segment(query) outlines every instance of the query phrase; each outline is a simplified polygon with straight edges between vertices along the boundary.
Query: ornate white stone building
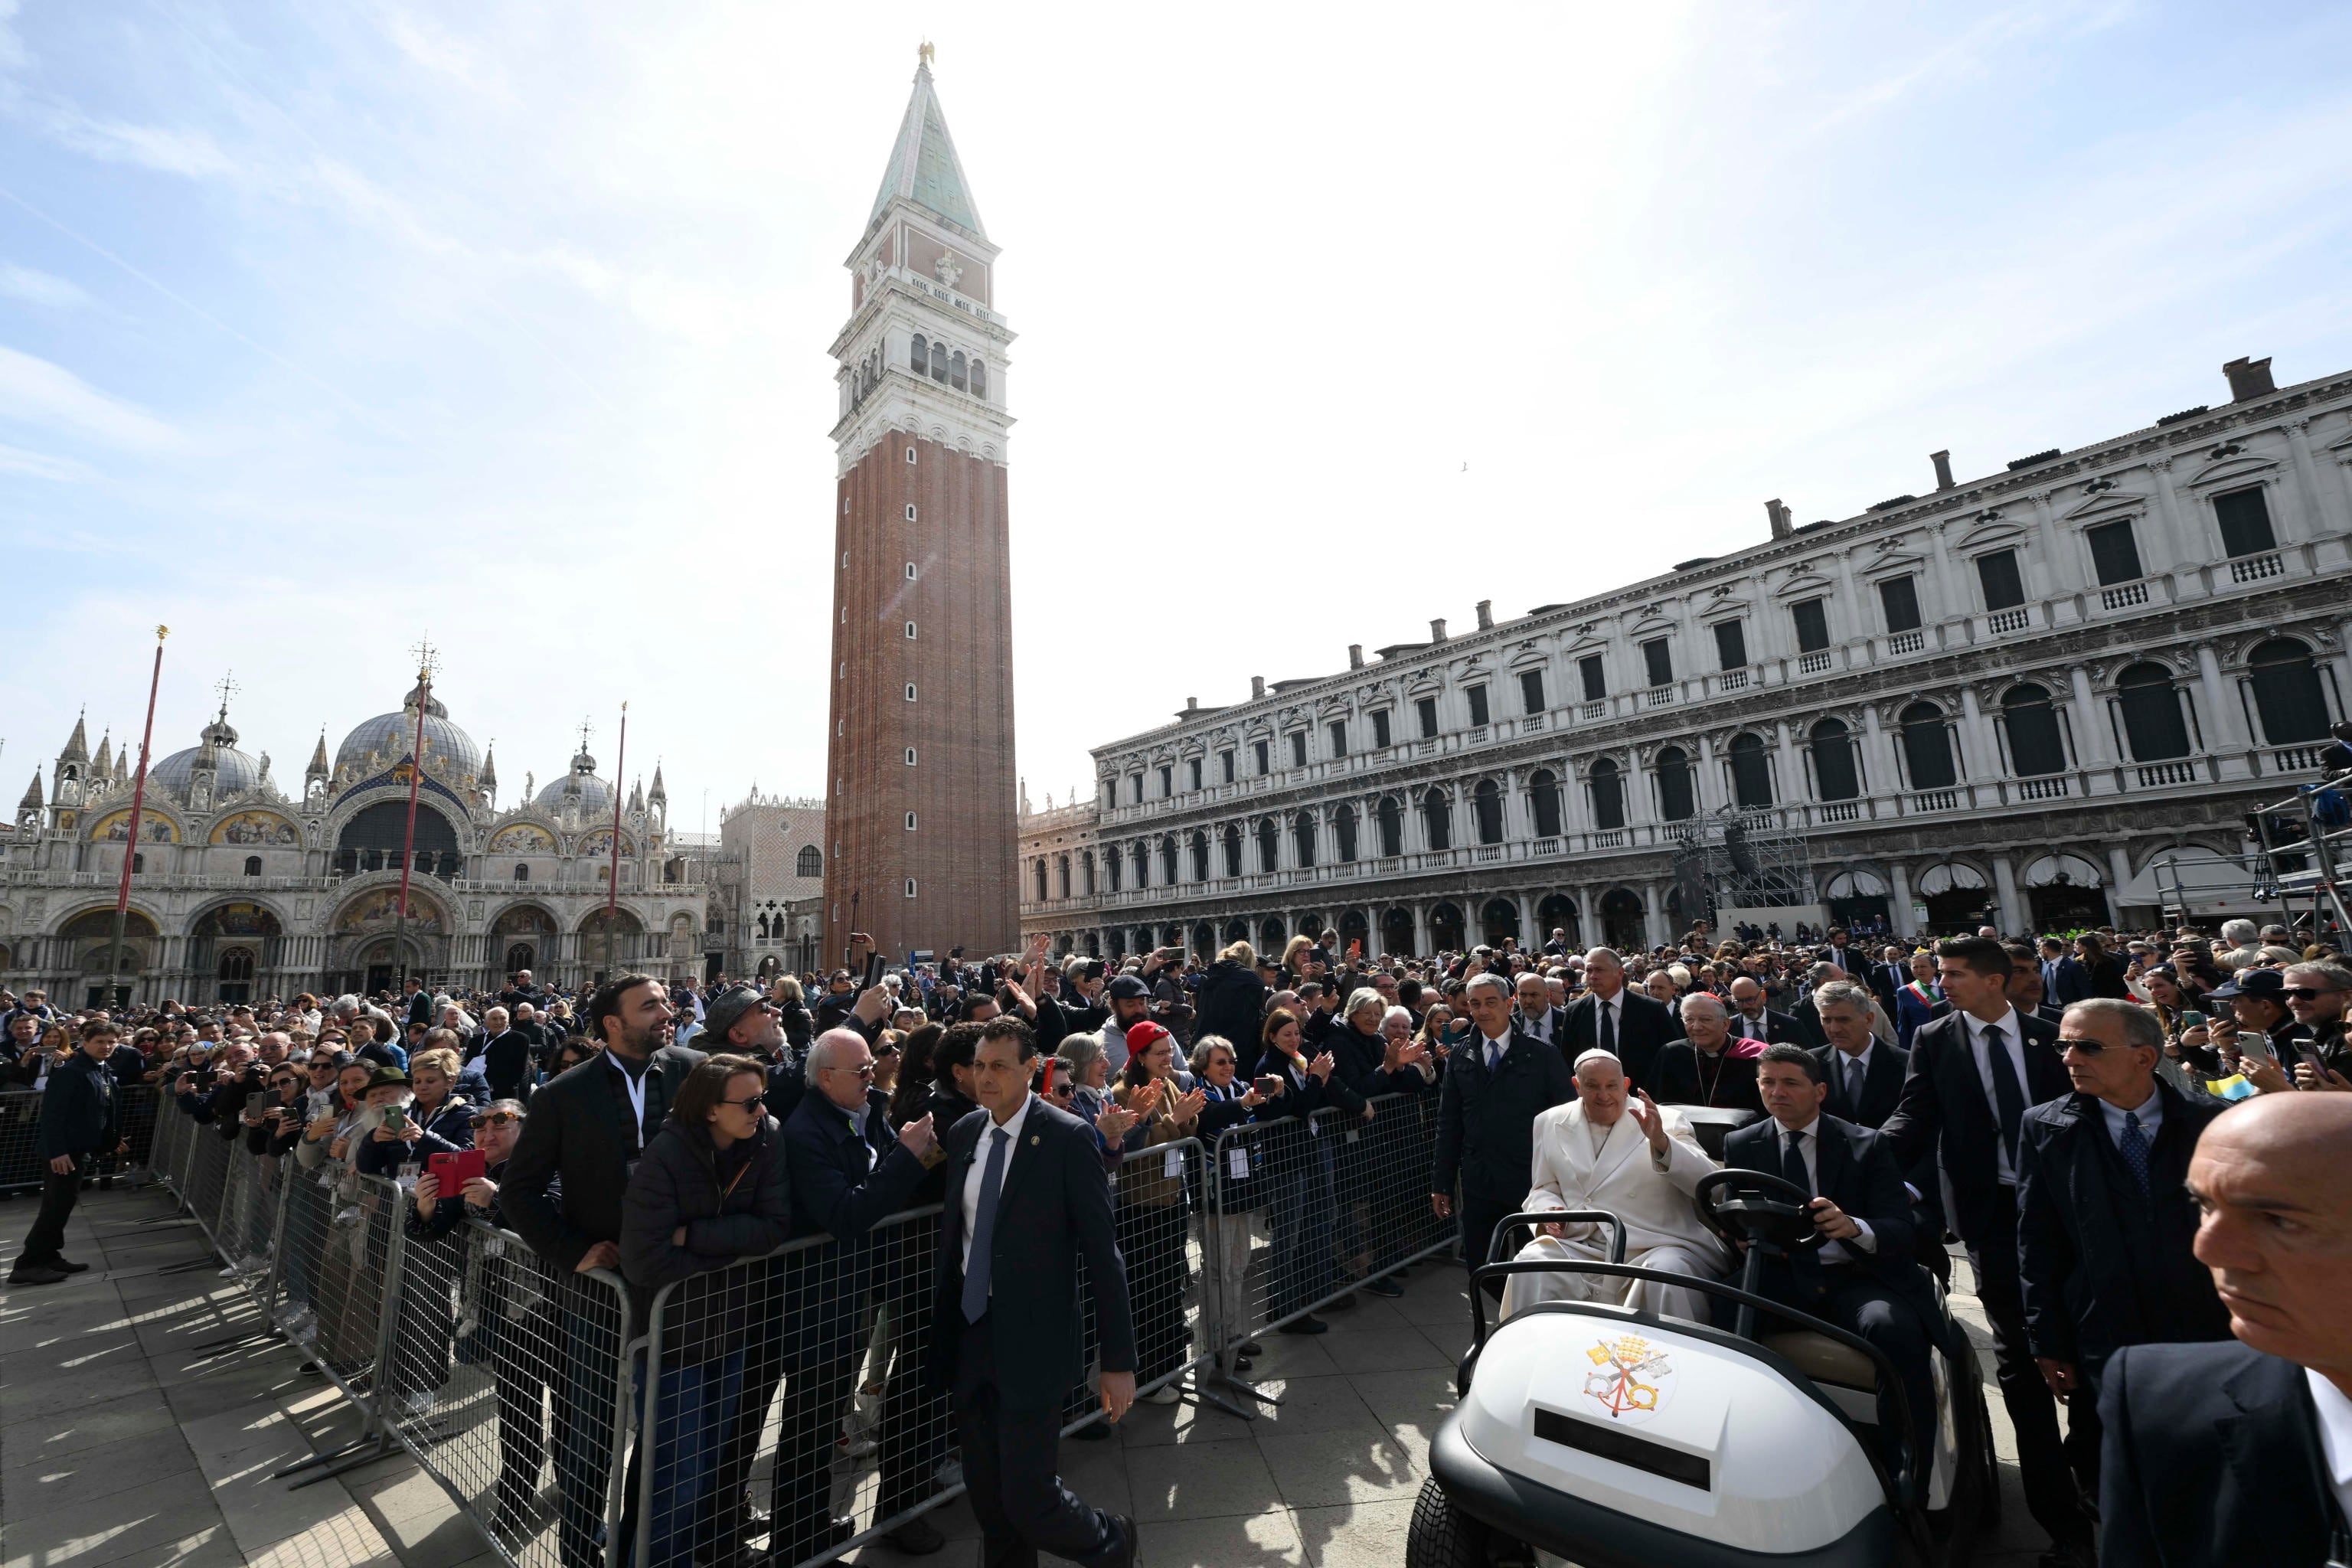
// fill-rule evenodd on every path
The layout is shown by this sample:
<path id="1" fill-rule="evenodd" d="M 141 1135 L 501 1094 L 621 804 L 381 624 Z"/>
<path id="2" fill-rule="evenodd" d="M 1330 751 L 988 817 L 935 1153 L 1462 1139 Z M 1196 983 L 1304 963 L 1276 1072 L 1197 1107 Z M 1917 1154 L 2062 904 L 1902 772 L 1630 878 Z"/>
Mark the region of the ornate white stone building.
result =
<path id="1" fill-rule="evenodd" d="M 584 743 L 562 775 L 500 807 L 493 760 L 450 717 L 439 698 L 417 689 L 398 708 L 353 727 L 330 759 L 323 731 L 296 793 L 273 779 L 268 757 L 246 754 L 223 707 L 195 744 L 152 763 L 137 846 L 127 839 L 137 759 L 103 738 L 93 757 L 81 721 L 53 763 L 46 793 L 37 771 L 0 852 L 0 984 L 46 987 L 58 1001 L 79 1006 L 103 991 L 122 855 L 135 856 L 121 972 L 141 1000 L 204 1002 L 382 989 L 398 982 L 403 962 L 434 985 L 498 986 L 516 968 L 566 985 L 604 972 L 615 784 L 600 777 Z M 702 973 L 707 867 L 669 844 L 666 787 L 657 763 L 649 788 L 633 787 L 620 812 L 619 888 L 609 952 L 612 964 L 681 979 Z M 396 908 L 421 699 L 425 709 L 408 920 Z"/>
<path id="2" fill-rule="evenodd" d="M 781 973 L 805 973 L 819 967 L 823 921 L 826 839 L 824 803 L 821 800 L 761 795 L 755 785 L 744 800 L 723 810 L 719 845 L 730 860 L 741 866 L 742 895 L 732 927 L 736 940 L 729 946 L 730 973 L 750 973 L 763 980 Z"/>
<path id="3" fill-rule="evenodd" d="M 1334 675 L 1255 683 L 1247 702 L 1181 710 L 1169 725 L 1097 748 L 1097 799 L 1023 825 L 1023 926 L 1068 946 L 1113 952 L 1176 941 L 1201 951 L 1244 933 L 1261 945 L 1332 926 L 1375 952 L 1422 952 L 1511 934 L 1647 946 L 1682 932 L 1702 889 L 1675 861 L 1691 842 L 1795 845 L 1792 907 L 1908 933 L 1993 923 L 2009 931 L 2153 920 L 2176 900 L 2192 913 L 2263 912 L 2243 856 L 2249 811 L 2306 774 L 2352 687 L 2352 374 L 2274 388 L 2266 359 L 2225 366 L 2232 399 L 2074 450 L 2041 452 L 1964 482 L 1937 452 L 1933 493 L 1894 498 L 1850 518 L 1799 525 L 1775 500 L 1768 541 L 1621 588 L 1496 622 L 1482 602 L 1475 631 L 1361 652 Z"/>

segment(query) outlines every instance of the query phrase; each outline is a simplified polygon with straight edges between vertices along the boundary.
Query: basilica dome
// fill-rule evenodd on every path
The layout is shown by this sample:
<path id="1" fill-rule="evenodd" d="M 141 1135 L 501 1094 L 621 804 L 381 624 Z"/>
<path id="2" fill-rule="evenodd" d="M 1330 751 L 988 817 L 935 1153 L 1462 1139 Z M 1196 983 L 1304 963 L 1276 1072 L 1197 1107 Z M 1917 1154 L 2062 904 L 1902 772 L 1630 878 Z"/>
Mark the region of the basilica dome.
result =
<path id="1" fill-rule="evenodd" d="M 610 817 L 615 798 L 612 786 L 594 773 L 595 759 L 583 749 L 572 758 L 570 772 L 539 789 L 533 804 L 551 813 L 560 813 L 576 794 L 583 815 L 591 818 Z"/>
<path id="2" fill-rule="evenodd" d="M 425 705 L 423 726 L 425 771 L 457 787 L 466 786 L 479 775 L 483 753 L 469 734 L 448 720 L 446 706 L 436 698 L 424 695 L 421 686 L 411 690 L 399 711 L 378 715 L 354 727 L 342 741 L 334 757 L 334 771 L 339 776 L 348 765 L 364 775 L 387 770 L 410 752 L 417 733 L 417 702 L 422 696 Z"/>
<path id="3" fill-rule="evenodd" d="M 191 773 L 209 746 L 216 769 L 213 798 L 220 800 L 257 786 L 263 775 L 259 760 L 235 748 L 239 735 L 226 721 L 225 712 L 204 731 L 205 743 L 174 752 L 150 766 L 149 782 L 184 802 L 187 798 Z"/>

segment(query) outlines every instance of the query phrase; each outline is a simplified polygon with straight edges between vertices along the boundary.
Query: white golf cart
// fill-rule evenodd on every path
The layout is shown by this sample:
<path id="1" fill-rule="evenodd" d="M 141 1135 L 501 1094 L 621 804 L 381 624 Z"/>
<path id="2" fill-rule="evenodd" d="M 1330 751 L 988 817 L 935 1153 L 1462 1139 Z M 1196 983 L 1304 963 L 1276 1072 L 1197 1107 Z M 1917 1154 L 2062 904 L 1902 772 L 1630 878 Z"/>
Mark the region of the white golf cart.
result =
<path id="1" fill-rule="evenodd" d="M 1748 1245 L 1739 1285 L 1626 1265 L 1621 1224 L 1606 1211 L 1515 1215 L 1502 1224 L 1470 1292 L 1476 1340 L 1457 1373 L 1460 1404 L 1437 1433 L 1408 1536 L 1406 1568 L 1465 1568 L 1554 1559 L 1587 1568 L 1873 1568 L 1900 1561 L 1948 1568 L 1969 1561 L 1979 1532 L 1997 1516 L 1999 1492 L 1990 1420 L 1972 1350 L 1937 1289 L 1933 1374 L 1937 1396 L 1932 1454 L 1881 1440 L 1877 1391 L 1886 1385 L 1901 1411 L 1903 1387 L 1884 1353 L 1832 1324 L 1768 1300 L 1756 1291 L 1765 1260 L 1815 1243 L 1804 1192 L 1774 1175 L 1728 1169 L 1705 1177 L 1696 1197 L 1700 1218 L 1725 1241 Z M 1524 1308 L 1489 1331 L 1481 1280 L 1549 1270 L 1660 1280 L 1694 1289 L 1738 1309 L 1732 1331 L 1604 1303 L 1552 1301 Z M 1607 1224 L 1612 1237 L 1609 1262 L 1511 1261 L 1534 1225 L 1565 1220 Z"/>

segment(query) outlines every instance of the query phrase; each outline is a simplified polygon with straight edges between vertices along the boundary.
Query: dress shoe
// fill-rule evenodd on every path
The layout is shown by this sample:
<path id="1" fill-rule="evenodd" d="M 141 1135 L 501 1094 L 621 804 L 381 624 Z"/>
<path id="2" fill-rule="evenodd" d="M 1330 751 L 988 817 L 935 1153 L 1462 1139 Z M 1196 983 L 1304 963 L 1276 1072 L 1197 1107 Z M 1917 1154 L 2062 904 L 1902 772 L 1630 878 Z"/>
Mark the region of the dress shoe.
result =
<path id="1" fill-rule="evenodd" d="M 47 1265 L 27 1265 L 20 1264 L 12 1269 L 6 1280 L 10 1285 L 43 1285 L 62 1282 L 70 1277 L 63 1270 Z"/>
<path id="2" fill-rule="evenodd" d="M 51 1260 L 51 1267 L 69 1274 L 77 1274 L 88 1271 L 90 1266 L 86 1264 L 73 1261 L 61 1257 Z"/>
<path id="3" fill-rule="evenodd" d="M 1319 1335 L 1328 1331 L 1328 1324 L 1310 1315 L 1300 1318 L 1281 1327 L 1276 1331 L 1286 1335 Z"/>
<path id="4" fill-rule="evenodd" d="M 1390 1299 L 1402 1298 L 1405 1290 L 1393 1279 L 1387 1277 L 1365 1281 L 1360 1288 L 1368 1293 Z"/>
<path id="5" fill-rule="evenodd" d="M 1262 1353 L 1264 1346 L 1255 1339 L 1251 1339 L 1237 1347 L 1239 1353 L 1245 1355 L 1255 1355 Z"/>
<path id="6" fill-rule="evenodd" d="M 1109 1520 L 1117 1542 L 1113 1554 L 1105 1560 L 1104 1568 L 1134 1568 L 1138 1559 L 1138 1538 L 1136 1523 L 1130 1515 L 1108 1515 Z"/>
<path id="7" fill-rule="evenodd" d="M 910 1555 L 927 1555 L 939 1552 L 945 1543 L 945 1536 L 926 1519 L 918 1517 L 890 1531 L 887 1539 L 896 1550 Z"/>

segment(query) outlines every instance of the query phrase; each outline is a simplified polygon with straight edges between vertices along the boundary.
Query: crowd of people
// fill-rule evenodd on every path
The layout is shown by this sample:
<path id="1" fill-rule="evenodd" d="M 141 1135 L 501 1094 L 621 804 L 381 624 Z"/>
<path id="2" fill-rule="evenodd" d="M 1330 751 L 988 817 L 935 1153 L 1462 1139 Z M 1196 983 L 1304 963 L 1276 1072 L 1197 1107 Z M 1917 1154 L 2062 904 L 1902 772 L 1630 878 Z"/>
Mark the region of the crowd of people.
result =
<path id="1" fill-rule="evenodd" d="M 1509 942 L 1433 958 L 1372 957 L 1327 933 L 1267 952 L 1024 955 L 889 970 L 862 936 L 830 973 L 673 987 L 634 974 L 563 994 L 520 972 L 497 994 L 438 992 L 67 1012 L 37 991 L 0 996 L 0 1079 L 38 1091 L 23 1143 L 43 1201 L 11 1284 L 52 1284 L 80 1268 L 60 1250 L 75 1193 L 128 1153 L 123 1091 L 135 1085 L 290 1180 L 399 1182 L 412 1246 L 457 1246 L 469 1213 L 520 1236 L 552 1276 L 616 1272 L 639 1310 L 666 1287 L 650 1562 L 747 1563 L 761 1534 L 779 1564 L 824 1552 L 857 1528 L 832 1512 L 837 1451 L 876 1455 L 877 1521 L 905 1513 L 960 1462 L 987 1531 L 1106 1563 L 1133 1551 L 1132 1523 L 1083 1508 L 1008 1437 L 1046 1385 L 1056 1417 L 1087 1369 L 1014 1370 L 971 1348 L 1010 1279 L 995 1205 L 1041 1201 L 982 1137 L 1034 1112 L 1092 1173 L 1060 1217 L 1087 1268 L 1101 1399 L 1110 1413 L 1197 1355 L 1185 1310 L 1224 1330 L 1246 1368 L 1262 1331 L 1312 1336 L 1360 1292 L 1393 1296 L 1404 1215 L 1449 1222 L 1472 1268 L 1487 1259 L 1498 1219 L 1519 1209 L 1607 1207 L 1627 1221 L 1632 1259 L 1720 1278 L 1732 1261 L 1689 1209 L 1696 1176 L 1729 1162 L 1797 1181 L 1813 1195 L 1822 1247 L 1769 1289 L 1871 1339 L 1903 1369 L 1915 1416 L 1930 1409 L 1917 1294 L 1957 1234 L 1988 1317 L 2032 1510 L 2062 1561 L 2087 1560 L 2099 1460 L 2095 1400 L 2105 1363 L 2126 1344 L 2226 1337 L 2230 1319 L 2189 1250 L 2198 1218 L 2181 1182 L 2200 1133 L 2242 1098 L 2352 1089 L 2345 1023 L 2352 971 L 2335 952 L 2236 920 L 2219 931 L 1861 942 L 1834 927 L 1808 942 L 1706 933 L 1644 953 Z M 591 1326 L 543 1303 L 488 1331 L 499 1417 L 499 1522 L 535 1530 L 542 1466 L 555 1459 L 562 1560 L 584 1566 L 635 1517 L 604 1518 L 614 1365 L 586 1352 Z M 1244 1159 L 1214 1177 L 1138 1153 L 1255 1124 L 1386 1115 L 1423 1133 L 1422 1166 L 1351 1156 L 1353 1138 L 1290 1165 Z M 943 1204 L 940 1258 L 914 1257 L 891 1216 Z M 1590 1230 L 1559 1225 L 1519 1256 L 1598 1257 Z M 778 1399 L 782 1436 L 765 1497 L 751 1496 L 751 1463 Z M 1753 1121 L 1711 1157 L 1691 1132 L 1699 1110 Z M 1605 1289 L 1596 1277 L 1527 1276 L 1518 1297 Z M 1704 1318 L 1695 1294 L 1643 1285 L 1637 1305 Z M 900 1551 L 938 1551 L 940 1534 L 918 1514 L 891 1531 Z M 963 1357 L 945 1368 L 919 1365 L 917 1320 Z M 958 1452 L 926 1409 L 952 1393 Z M 479 1153 L 446 1191 L 435 1155 Z M 1264 1279 L 1249 1280 L 1254 1238 L 1270 1239 Z"/>

